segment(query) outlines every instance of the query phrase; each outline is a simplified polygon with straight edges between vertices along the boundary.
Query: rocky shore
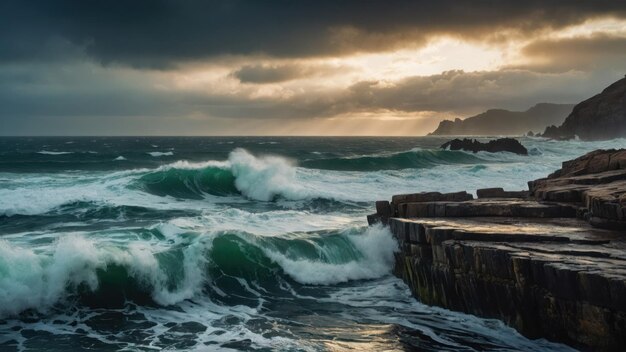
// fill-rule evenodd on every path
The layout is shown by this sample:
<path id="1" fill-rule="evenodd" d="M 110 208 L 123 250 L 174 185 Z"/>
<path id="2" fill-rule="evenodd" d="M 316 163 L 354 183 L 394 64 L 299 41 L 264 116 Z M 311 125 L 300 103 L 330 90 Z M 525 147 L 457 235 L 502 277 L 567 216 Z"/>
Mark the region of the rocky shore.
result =
<path id="1" fill-rule="evenodd" d="M 389 201 L 376 202 L 376 213 L 367 217 L 370 224 L 381 222 L 388 226 L 402 248 L 396 255 L 395 273 L 407 283 L 416 297 L 424 303 L 504 321 L 528 337 L 559 341 L 584 350 L 623 351 L 626 344 L 626 213 L 626 150 L 599 150 L 564 163 L 562 168 L 545 178 L 529 182 L 529 191 L 505 191 L 499 188 L 477 190 L 477 199 L 465 192 L 443 194 L 435 192 L 396 195 Z"/>

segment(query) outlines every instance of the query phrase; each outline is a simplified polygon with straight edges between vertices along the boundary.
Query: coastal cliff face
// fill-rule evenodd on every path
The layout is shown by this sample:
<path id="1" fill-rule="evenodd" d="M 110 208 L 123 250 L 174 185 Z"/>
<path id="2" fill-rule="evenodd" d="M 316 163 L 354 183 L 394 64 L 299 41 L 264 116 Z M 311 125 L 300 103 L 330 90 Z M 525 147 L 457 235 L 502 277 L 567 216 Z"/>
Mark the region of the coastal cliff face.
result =
<path id="1" fill-rule="evenodd" d="M 540 103 L 523 112 L 505 110 L 503 109 L 491 109 L 480 114 L 463 119 L 447 120 L 441 121 L 438 127 L 431 135 L 523 135 L 529 131 L 542 131 L 548 126 L 561 124 L 567 116 L 572 110 L 574 104 L 562 104 Z"/>
<path id="2" fill-rule="evenodd" d="M 571 113 L 559 127 L 551 126 L 546 129 L 543 136 L 548 138 L 563 139 L 570 139 L 576 136 L 584 140 L 602 140 L 626 137 L 626 77 L 609 86 L 599 94 L 576 105 Z"/>
<path id="3" fill-rule="evenodd" d="M 394 273 L 407 283 L 416 297 L 424 303 L 504 321 L 525 335 L 534 338 L 543 337 L 587 350 L 622 351 L 626 343 L 626 238 L 620 229 L 626 228 L 626 150 L 600 150 L 564 163 L 562 168 L 546 178 L 529 182 L 529 191 L 507 192 L 500 188 L 478 190 L 478 199 L 465 192 L 443 194 L 434 192 L 398 195 L 393 197 L 391 202 L 380 201 L 376 203 L 377 213 L 367 217 L 370 224 L 380 222 L 386 224 L 401 246 L 396 258 Z"/>

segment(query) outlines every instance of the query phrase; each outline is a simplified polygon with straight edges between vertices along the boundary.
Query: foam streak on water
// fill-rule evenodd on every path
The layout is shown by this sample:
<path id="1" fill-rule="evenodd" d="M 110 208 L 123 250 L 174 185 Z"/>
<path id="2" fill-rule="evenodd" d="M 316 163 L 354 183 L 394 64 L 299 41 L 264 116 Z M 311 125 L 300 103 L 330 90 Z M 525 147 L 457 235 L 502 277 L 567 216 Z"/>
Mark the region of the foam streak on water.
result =
<path id="1" fill-rule="evenodd" d="M 528 180 L 545 176 L 559 166 L 561 162 L 597 148 L 624 147 L 624 140 L 593 143 L 576 141 L 557 142 L 526 138 L 520 141 L 530 149 L 530 156 L 442 151 L 436 148 L 446 140 L 431 137 L 413 138 L 70 138 L 0 138 L 0 350 L 143 350 L 166 349 L 189 350 L 406 350 L 569 350 L 563 345 L 528 340 L 500 323 L 422 305 L 411 297 L 406 285 L 391 275 L 397 245 L 386 228 L 365 226 L 365 215 L 372 212 L 372 202 L 405 192 L 474 190 L 484 187 L 502 186 L 511 190 L 524 189 Z"/>

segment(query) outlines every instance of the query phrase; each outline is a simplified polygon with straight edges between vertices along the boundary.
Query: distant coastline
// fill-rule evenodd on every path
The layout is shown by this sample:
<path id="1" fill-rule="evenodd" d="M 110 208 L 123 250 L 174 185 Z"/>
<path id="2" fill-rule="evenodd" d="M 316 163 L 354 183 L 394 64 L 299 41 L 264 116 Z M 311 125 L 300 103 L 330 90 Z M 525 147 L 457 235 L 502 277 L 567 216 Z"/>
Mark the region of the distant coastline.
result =
<path id="1" fill-rule="evenodd" d="M 458 118 L 454 120 L 442 120 L 436 130 L 429 134 L 434 136 L 463 135 L 471 136 L 504 135 L 523 135 L 529 132 L 537 133 L 543 131 L 547 126 L 554 125 L 560 125 L 572 110 L 575 104 L 563 104 L 539 103 L 525 111 L 512 111 L 501 109 L 490 109 L 480 114 L 462 119 Z"/>

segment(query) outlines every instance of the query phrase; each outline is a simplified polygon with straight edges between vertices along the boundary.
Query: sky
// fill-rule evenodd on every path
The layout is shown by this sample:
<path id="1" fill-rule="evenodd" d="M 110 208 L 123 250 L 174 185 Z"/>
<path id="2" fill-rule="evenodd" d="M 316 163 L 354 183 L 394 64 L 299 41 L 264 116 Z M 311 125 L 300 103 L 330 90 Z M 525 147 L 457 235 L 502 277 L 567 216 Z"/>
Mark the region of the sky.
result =
<path id="1" fill-rule="evenodd" d="M 626 74 L 626 1 L 533 1 L 451 1 L 379 1 L 357 0 L 278 1 L 54 0 L 4 0 L 0 2 L 0 135 L 423 135 L 434 130 L 440 120 L 471 116 L 491 108 L 525 110 L 540 102 L 577 103 L 597 93 Z"/>

